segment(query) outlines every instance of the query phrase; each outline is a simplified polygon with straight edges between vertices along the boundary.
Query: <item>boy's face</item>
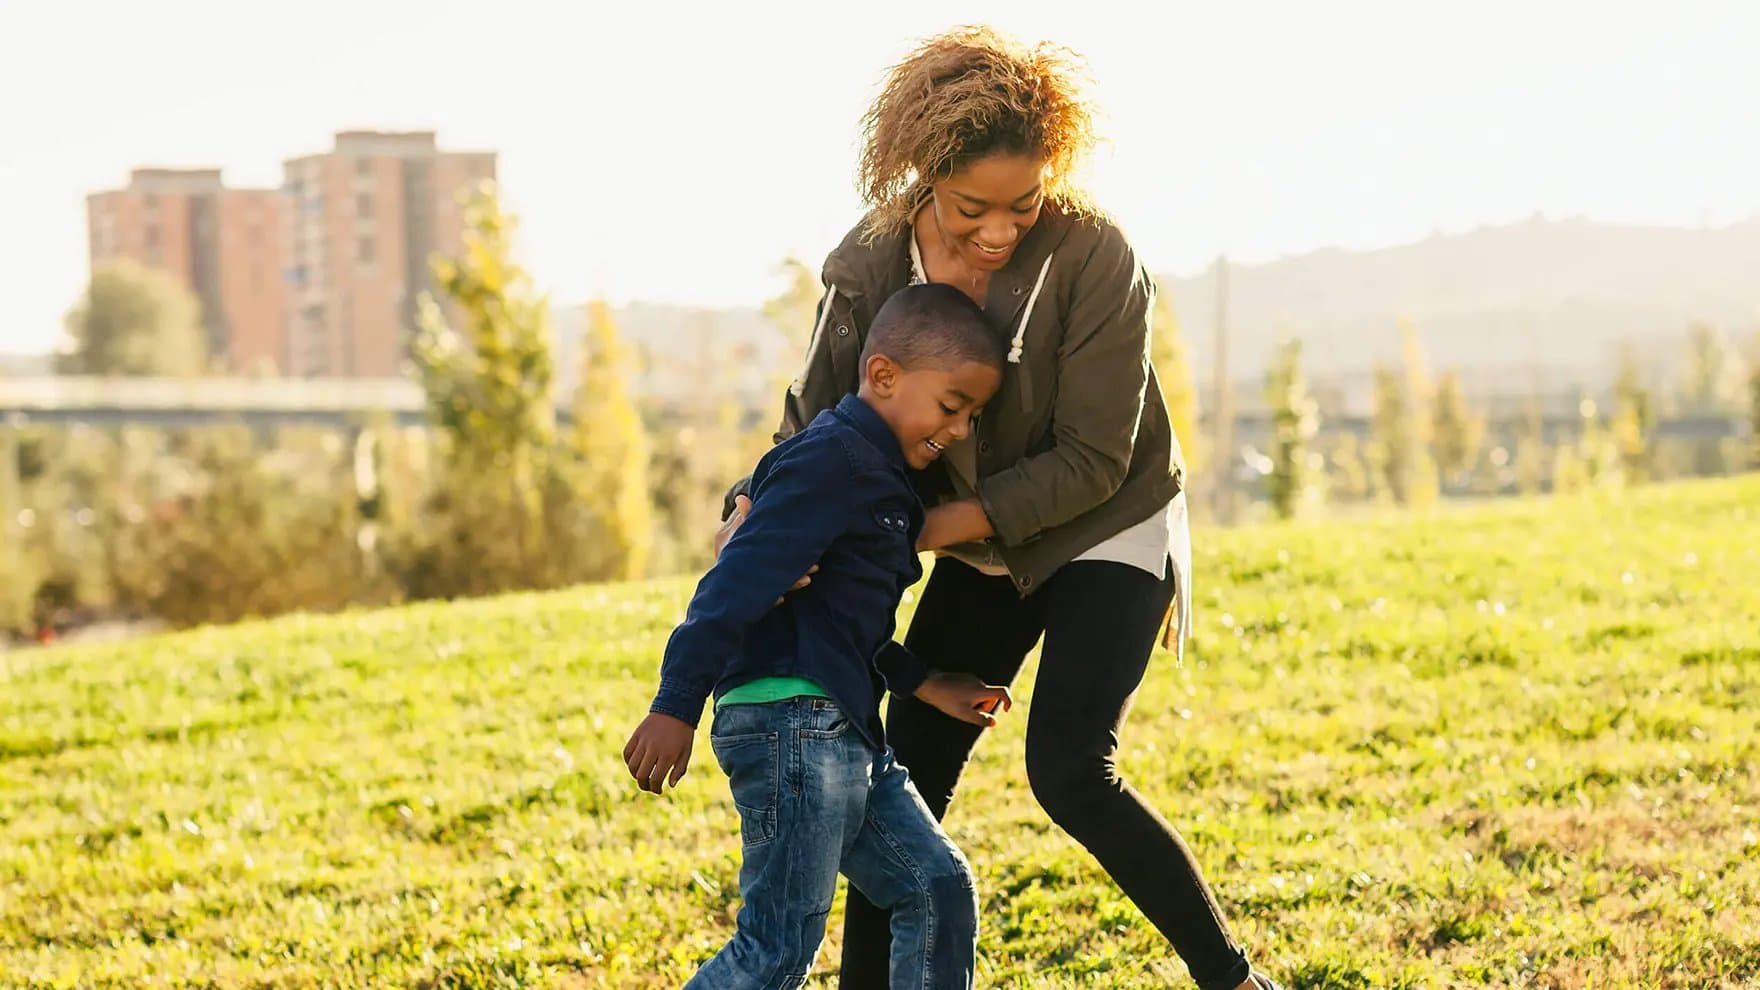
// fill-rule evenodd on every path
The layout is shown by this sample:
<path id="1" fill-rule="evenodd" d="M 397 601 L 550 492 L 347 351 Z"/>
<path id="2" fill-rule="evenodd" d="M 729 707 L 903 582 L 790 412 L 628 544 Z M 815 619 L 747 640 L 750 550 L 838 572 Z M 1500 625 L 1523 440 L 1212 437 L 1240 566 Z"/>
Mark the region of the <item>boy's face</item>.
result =
<path id="1" fill-rule="evenodd" d="M 948 370 L 932 367 L 905 369 L 881 353 L 869 356 L 863 393 L 875 410 L 890 427 L 908 464 L 919 470 L 934 462 L 947 446 L 970 435 L 972 421 L 1001 385 L 1001 370 L 983 363 L 968 361 Z"/>

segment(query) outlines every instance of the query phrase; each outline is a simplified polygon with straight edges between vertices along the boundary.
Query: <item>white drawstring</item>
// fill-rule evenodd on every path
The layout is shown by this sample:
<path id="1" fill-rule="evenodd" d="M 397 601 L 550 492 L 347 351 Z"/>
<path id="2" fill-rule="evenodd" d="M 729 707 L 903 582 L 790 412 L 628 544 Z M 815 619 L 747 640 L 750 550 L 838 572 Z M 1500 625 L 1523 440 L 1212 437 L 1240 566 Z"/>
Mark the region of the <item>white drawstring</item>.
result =
<path id="1" fill-rule="evenodd" d="M 811 366 L 815 347 L 817 346 L 830 316 L 831 308 L 837 289 L 836 284 L 831 284 L 821 306 L 820 316 L 806 349 L 806 355 L 802 369 L 790 386 L 789 391 L 794 397 L 799 397 L 803 394 L 806 376 Z"/>
<path id="2" fill-rule="evenodd" d="M 1015 332 L 1007 358 L 1008 363 L 1019 364 L 1023 353 L 1024 338 L 1027 326 L 1051 265 L 1054 254 L 1050 254 L 1044 261 Z"/>

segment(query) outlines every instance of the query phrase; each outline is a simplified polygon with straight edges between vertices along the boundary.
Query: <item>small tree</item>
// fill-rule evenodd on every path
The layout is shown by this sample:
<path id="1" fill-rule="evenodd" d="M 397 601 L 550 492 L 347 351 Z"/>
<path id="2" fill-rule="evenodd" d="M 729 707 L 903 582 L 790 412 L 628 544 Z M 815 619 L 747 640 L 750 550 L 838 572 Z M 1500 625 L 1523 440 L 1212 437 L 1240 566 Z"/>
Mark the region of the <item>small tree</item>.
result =
<path id="1" fill-rule="evenodd" d="M 1566 443 L 1561 443 L 1554 448 L 1551 471 L 1552 481 L 1552 490 L 1556 493 L 1570 493 L 1580 491 L 1586 487 L 1590 481 L 1588 468 L 1576 447 Z"/>
<path id="2" fill-rule="evenodd" d="M 1175 437 L 1179 444 L 1188 472 L 1195 470 L 1199 458 L 1198 395 L 1188 347 L 1183 337 L 1171 297 L 1162 292 L 1155 296 L 1151 342 L 1151 363 L 1154 368 L 1170 418 Z"/>
<path id="3" fill-rule="evenodd" d="M 1377 471 L 1379 485 L 1398 504 L 1416 507 L 1429 506 L 1438 495 L 1435 467 L 1423 438 L 1429 421 L 1418 413 L 1411 387 L 1412 375 L 1402 375 L 1378 363 L 1375 372 L 1376 383 L 1370 461 Z"/>
<path id="4" fill-rule="evenodd" d="M 791 256 L 779 263 L 778 272 L 785 281 L 783 291 L 763 303 L 762 312 L 791 344 L 791 359 L 804 353 L 816 322 L 817 308 L 824 291 L 817 274 L 808 264 L 797 257 Z"/>
<path id="5" fill-rule="evenodd" d="M 1679 390 L 1682 411 L 1696 417 L 1723 418 L 1732 416 L 1739 407 L 1743 374 L 1740 355 L 1730 348 L 1721 330 L 1711 323 L 1697 322 L 1689 328 L 1689 353 L 1687 365 Z M 1729 468 L 1721 438 L 1707 437 L 1692 442 L 1690 470 L 1693 475 L 1724 474 Z"/>
<path id="6" fill-rule="evenodd" d="M 56 361 L 57 370 L 65 374 L 151 376 L 192 376 L 201 374 L 207 366 L 207 341 L 202 327 L 200 302 L 170 275 L 125 260 L 100 266 L 93 274 L 84 295 L 66 316 L 67 345 Z"/>
<path id="7" fill-rule="evenodd" d="M 1458 482 L 1476 462 L 1484 433 L 1484 420 L 1469 411 L 1458 371 L 1451 370 L 1443 375 L 1437 387 L 1432 420 L 1437 466 L 1446 478 Z"/>
<path id="8" fill-rule="evenodd" d="M 1356 434 L 1347 432 L 1339 437 L 1329 458 L 1333 471 L 1329 490 L 1351 500 L 1361 501 L 1367 499 L 1373 494 L 1368 469 L 1364 462 L 1362 446 Z"/>
<path id="9" fill-rule="evenodd" d="M 434 280 L 460 313 L 461 328 L 451 327 L 436 300 L 424 294 L 420 304 L 420 329 L 411 348 L 428 401 L 430 418 L 441 434 L 444 481 L 430 509 L 443 518 L 417 568 L 429 571 L 417 583 L 417 594 L 480 593 L 528 583 L 540 571 L 544 547 L 544 486 L 554 434 L 552 334 L 547 300 L 535 292 L 528 274 L 512 260 L 512 238 L 517 222 L 501 210 L 493 183 L 487 182 L 465 203 L 465 229 L 460 256 L 433 260 Z"/>
<path id="10" fill-rule="evenodd" d="M 1427 356 L 1420 337 L 1410 320 L 1401 323 L 1402 343 L 1402 382 L 1405 393 L 1405 409 L 1411 425 L 1403 432 L 1410 449 L 1404 459 L 1407 476 L 1405 483 L 1405 504 L 1422 508 L 1434 504 L 1438 496 L 1437 466 L 1431 450 L 1434 423 L 1433 414 L 1435 387 L 1429 373 Z"/>
<path id="11" fill-rule="evenodd" d="M 1545 484 L 1547 471 L 1544 429 L 1541 406 L 1537 397 L 1530 397 L 1525 409 L 1522 430 L 1518 439 L 1515 465 L 1520 489 L 1525 494 L 1536 494 L 1542 491 Z"/>
<path id="12" fill-rule="evenodd" d="M 1654 473 L 1651 435 L 1654 424 L 1655 406 L 1651 392 L 1643 383 L 1637 357 L 1628 343 L 1622 348 L 1619 374 L 1614 387 L 1614 408 L 1611 426 L 1612 439 L 1618 454 L 1622 478 L 1626 484 L 1640 484 L 1651 479 Z"/>
<path id="13" fill-rule="evenodd" d="M 1608 428 L 1604 423 L 1597 403 L 1585 394 L 1580 394 L 1578 404 L 1579 426 L 1577 451 L 1588 485 L 1617 486 L 1624 483 L 1617 444 Z"/>
<path id="14" fill-rule="evenodd" d="M 581 385 L 575 397 L 570 445 L 578 457 L 582 483 L 580 495 L 592 515 L 597 538 L 592 549 L 600 561 L 596 578 L 627 581 L 645 575 L 653 525 L 653 509 L 649 487 L 649 450 L 645 431 L 629 388 L 628 354 L 622 345 L 609 307 L 601 300 L 589 304 Z"/>
<path id="15" fill-rule="evenodd" d="M 1760 470 L 1760 333 L 1756 333 L 1751 356 L 1749 382 L 1749 410 L 1750 427 L 1749 466 L 1751 470 Z"/>
<path id="16" fill-rule="evenodd" d="M 16 529 L 22 501 L 22 493 L 18 475 L 19 448 L 16 429 L 0 417 L 0 573 L 7 576 L 0 588 L 0 633 L 15 629 L 24 629 L 28 621 L 31 600 L 34 596 L 37 582 L 34 570 L 27 569 L 23 541 Z"/>
<path id="17" fill-rule="evenodd" d="M 1410 418 L 1405 405 L 1405 395 L 1396 373 L 1378 361 L 1374 366 L 1374 387 L 1370 442 L 1367 457 L 1372 476 L 1372 488 L 1397 504 L 1405 500 L 1406 459 L 1412 446 L 1407 435 L 1410 428 Z"/>
<path id="18" fill-rule="evenodd" d="M 1306 514 L 1318 503 L 1322 482 L 1321 473 L 1310 457 L 1310 445 L 1320 426 L 1317 403 L 1308 392 L 1301 366 L 1301 341 L 1289 340 L 1279 348 L 1266 380 L 1265 394 L 1272 413 L 1273 433 L 1271 444 L 1272 471 L 1268 479 L 1269 496 L 1274 509 L 1280 517 L 1290 518 Z"/>

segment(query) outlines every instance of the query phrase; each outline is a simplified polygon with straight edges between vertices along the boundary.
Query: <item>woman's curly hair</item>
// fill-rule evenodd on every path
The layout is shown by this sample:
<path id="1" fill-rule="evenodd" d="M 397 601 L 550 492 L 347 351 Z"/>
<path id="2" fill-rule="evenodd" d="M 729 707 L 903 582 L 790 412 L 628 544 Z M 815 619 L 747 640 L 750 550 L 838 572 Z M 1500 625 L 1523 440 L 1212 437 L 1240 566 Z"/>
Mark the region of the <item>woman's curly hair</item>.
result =
<path id="1" fill-rule="evenodd" d="M 993 153 L 1040 155 L 1047 161 L 1045 197 L 1079 215 L 1097 212 L 1088 194 L 1075 179 L 1095 143 L 1094 111 L 1087 92 L 1088 76 L 1081 58 L 1067 48 L 1043 43 L 1030 48 L 993 28 L 966 25 L 928 39 L 891 69 L 882 91 L 862 119 L 864 142 L 857 182 L 869 210 L 866 233 L 871 237 L 898 231 L 911 220 L 930 183 L 945 178 L 964 165 Z"/>

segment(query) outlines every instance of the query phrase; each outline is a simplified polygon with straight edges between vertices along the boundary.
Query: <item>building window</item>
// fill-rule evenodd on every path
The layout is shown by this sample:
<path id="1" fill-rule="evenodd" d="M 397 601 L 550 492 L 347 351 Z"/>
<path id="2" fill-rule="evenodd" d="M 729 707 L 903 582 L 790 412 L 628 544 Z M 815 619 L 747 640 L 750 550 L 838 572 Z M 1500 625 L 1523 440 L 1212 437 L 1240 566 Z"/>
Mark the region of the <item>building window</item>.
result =
<path id="1" fill-rule="evenodd" d="M 357 260 L 364 265 L 374 263 L 374 240 L 370 237 L 359 237 L 357 244 Z"/>
<path id="2" fill-rule="evenodd" d="M 356 212 L 358 217 L 363 218 L 370 218 L 373 214 L 373 206 L 372 197 L 365 193 L 360 193 L 356 195 Z"/>
<path id="3" fill-rule="evenodd" d="M 373 170 L 373 163 L 371 159 L 363 157 L 356 159 L 355 165 L 356 169 L 356 176 L 363 179 L 371 177 Z"/>
<path id="4" fill-rule="evenodd" d="M 156 252 L 159 246 L 159 227 L 155 224 L 148 224 L 143 227 L 143 245 L 150 251 Z"/>

